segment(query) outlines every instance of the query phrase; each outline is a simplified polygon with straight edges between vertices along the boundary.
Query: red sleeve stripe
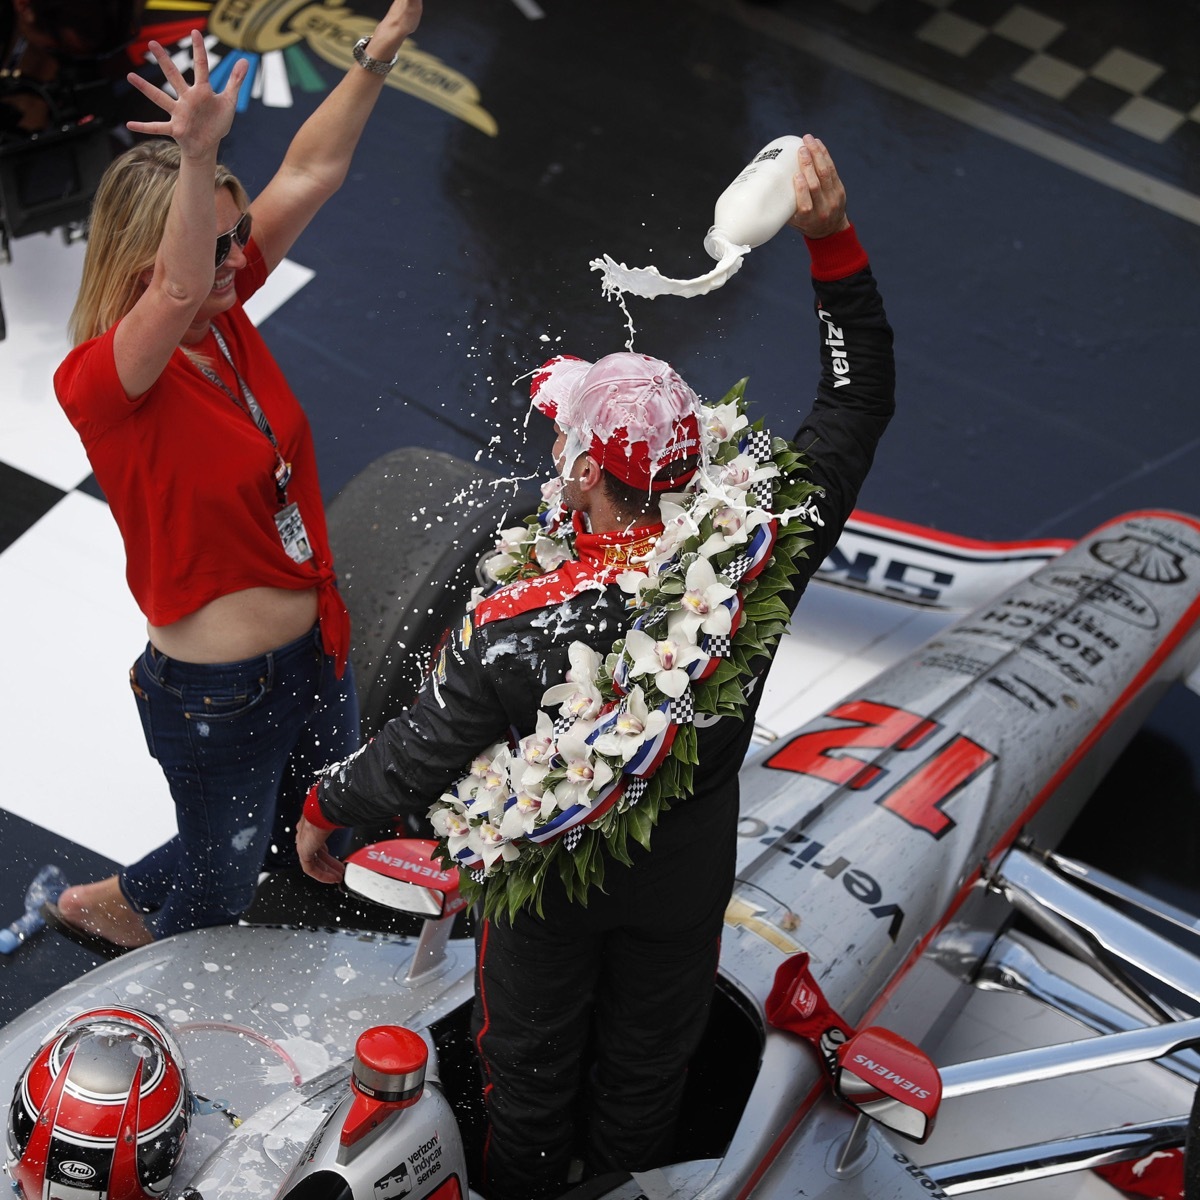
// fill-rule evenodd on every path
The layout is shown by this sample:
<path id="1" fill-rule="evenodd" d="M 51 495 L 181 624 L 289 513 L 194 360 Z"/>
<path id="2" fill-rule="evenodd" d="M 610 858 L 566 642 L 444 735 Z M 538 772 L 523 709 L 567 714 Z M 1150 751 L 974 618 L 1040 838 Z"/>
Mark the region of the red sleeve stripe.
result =
<path id="1" fill-rule="evenodd" d="M 338 824 L 327 819 L 321 810 L 318 797 L 319 784 L 314 784 L 307 794 L 303 810 L 303 816 L 309 823 L 322 830 L 332 830 L 342 828 Z"/>
<path id="2" fill-rule="evenodd" d="M 832 281 L 842 279 L 861 271 L 868 266 L 868 257 L 857 237 L 855 229 L 852 225 L 846 229 L 819 239 L 805 238 L 812 261 L 811 271 L 813 278 L 824 281 Z"/>

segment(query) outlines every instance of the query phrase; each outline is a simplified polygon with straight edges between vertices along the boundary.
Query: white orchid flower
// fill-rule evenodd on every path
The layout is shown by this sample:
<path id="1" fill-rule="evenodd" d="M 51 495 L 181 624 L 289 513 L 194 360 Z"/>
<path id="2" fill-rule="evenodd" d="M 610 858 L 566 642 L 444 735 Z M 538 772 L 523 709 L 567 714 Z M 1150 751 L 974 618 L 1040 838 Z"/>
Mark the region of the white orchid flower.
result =
<path id="1" fill-rule="evenodd" d="M 556 799 L 553 791 L 544 794 L 538 787 L 518 791 L 513 803 L 508 806 L 504 813 L 500 826 L 500 832 L 505 838 L 514 839 L 526 836 L 534 830 L 539 823 L 543 822 L 555 811 Z"/>
<path id="2" fill-rule="evenodd" d="M 555 784 L 554 790 L 558 807 L 565 809 L 577 804 L 590 804 L 596 795 L 613 777 L 613 771 L 605 761 L 594 754 L 593 749 L 584 739 L 573 730 L 559 739 L 558 750 L 565 763 L 565 774 L 563 779 Z"/>
<path id="3" fill-rule="evenodd" d="M 633 597 L 635 603 L 640 602 L 641 592 L 654 581 L 644 570 L 627 570 L 619 573 L 615 581 L 622 591 Z"/>
<path id="4" fill-rule="evenodd" d="M 543 711 L 539 711 L 535 731 L 518 742 L 518 750 L 524 769 L 517 780 L 515 771 L 509 771 L 515 782 L 525 787 L 543 778 L 551 768 L 556 753 L 555 736 L 552 719 Z"/>
<path id="5" fill-rule="evenodd" d="M 507 799 L 510 793 L 509 770 L 513 760 L 511 752 L 507 746 L 497 744 L 491 750 L 480 755 L 472 762 L 469 775 L 464 782 L 466 791 L 470 798 L 465 808 L 473 817 L 500 811 L 500 807 Z"/>
<path id="6" fill-rule="evenodd" d="M 714 450 L 721 442 L 727 442 L 748 425 L 748 421 L 745 415 L 739 412 L 736 403 L 730 403 L 711 406 L 701 406 L 701 418 L 703 431 L 706 436 L 706 441 Z"/>
<path id="7" fill-rule="evenodd" d="M 635 687 L 625 699 L 611 729 L 595 739 L 593 745 L 600 753 L 620 758 L 622 762 L 628 762 L 643 744 L 658 736 L 668 723 L 667 715 L 658 709 L 649 710 L 642 687 Z"/>
<path id="8" fill-rule="evenodd" d="M 440 798 L 447 807 L 434 807 L 429 814 L 430 821 L 436 834 L 446 839 L 448 853 L 455 858 L 460 850 L 470 845 L 472 833 L 470 822 L 459 808 L 457 799 L 448 793 Z"/>
<path id="9" fill-rule="evenodd" d="M 629 677 L 653 676 L 656 689 L 670 698 L 678 698 L 687 690 L 690 681 L 685 667 L 703 655 L 697 646 L 681 637 L 670 636 L 658 641 L 639 629 L 630 629 L 625 638 L 625 652 L 631 662 Z"/>
<path id="10" fill-rule="evenodd" d="M 687 505 L 663 500 L 660 506 L 664 528 L 648 558 L 649 573 L 654 576 L 684 547 L 689 540 L 698 536 L 701 514 L 696 511 L 694 502 L 698 497 L 689 496 Z"/>
<path id="11" fill-rule="evenodd" d="M 719 484 L 725 487 L 744 491 L 757 482 L 778 476 L 779 471 L 774 462 L 759 464 L 757 460 L 745 453 L 739 453 L 735 458 L 716 467 L 714 473 Z"/>
<path id="12" fill-rule="evenodd" d="M 534 555 L 539 566 L 546 572 L 554 570 L 573 557 L 564 541 L 540 533 L 535 539 L 534 548 Z"/>
<path id="13" fill-rule="evenodd" d="M 568 647 L 568 660 L 570 665 L 565 677 L 568 682 L 594 682 L 604 659 L 600 653 L 582 641 L 575 641 Z"/>
<path id="14" fill-rule="evenodd" d="M 595 685 L 590 683 L 563 683 L 550 688 L 542 696 L 542 705 L 559 704 L 562 715 L 574 717 L 578 720 L 591 720 L 599 714 L 604 702 L 603 696 Z"/>
<path id="15" fill-rule="evenodd" d="M 503 575 L 520 564 L 522 559 L 514 555 L 506 553 L 499 553 L 486 558 L 482 565 L 483 572 L 489 580 L 495 583 L 501 582 Z"/>
<path id="16" fill-rule="evenodd" d="M 469 832 L 470 824 L 459 807 L 456 798 L 446 793 L 440 798 L 445 807 L 434 807 L 429 814 L 431 824 L 439 835 L 451 838 L 465 838 Z"/>
<path id="17" fill-rule="evenodd" d="M 577 641 L 572 643 L 568 650 L 570 666 L 566 674 L 566 682 L 552 687 L 543 694 L 541 704 L 559 704 L 562 714 L 589 720 L 598 715 L 604 702 L 595 681 L 602 661 L 599 653 L 584 643 Z"/>
<path id="18" fill-rule="evenodd" d="M 520 850 L 503 836 L 498 828 L 490 822 L 484 821 L 474 831 L 479 841 L 478 853 L 483 857 L 485 869 L 490 870 L 498 857 L 504 862 L 509 862 L 519 857 Z"/>
<path id="19" fill-rule="evenodd" d="M 685 582 L 685 590 L 680 600 L 680 608 L 669 615 L 668 624 L 671 633 L 681 632 L 688 641 L 696 640 L 697 631 L 712 635 L 728 634 L 731 627 L 731 611 L 723 602 L 736 595 L 736 589 L 720 581 L 710 561 L 703 557 L 698 557 L 688 566 Z"/>
<path id="20" fill-rule="evenodd" d="M 524 544 L 530 532 L 528 527 L 523 525 L 502 529 L 498 532 L 495 544 L 495 551 L 499 554 L 518 554 L 523 550 Z"/>
<path id="21" fill-rule="evenodd" d="M 703 557 L 712 557 L 732 547 L 746 543 L 756 527 L 770 522 L 771 514 L 763 509 L 733 504 L 726 504 L 714 510 L 712 516 L 713 532 L 698 549 Z"/>
<path id="22" fill-rule="evenodd" d="M 465 848 L 473 855 L 479 855 L 481 847 L 478 836 L 463 811 L 460 800 L 451 793 L 445 793 L 440 797 L 440 801 L 429 809 L 429 817 L 435 833 L 446 839 L 447 849 L 451 856 L 455 857 Z"/>

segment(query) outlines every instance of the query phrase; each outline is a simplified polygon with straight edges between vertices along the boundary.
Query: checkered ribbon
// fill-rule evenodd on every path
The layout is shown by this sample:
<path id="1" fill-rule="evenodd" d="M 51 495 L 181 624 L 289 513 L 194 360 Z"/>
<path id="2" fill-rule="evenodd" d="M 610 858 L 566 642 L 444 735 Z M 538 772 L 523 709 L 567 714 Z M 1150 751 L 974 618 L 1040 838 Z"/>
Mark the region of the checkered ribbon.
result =
<path id="1" fill-rule="evenodd" d="M 632 807 L 639 803 L 647 791 L 649 784 L 649 780 L 638 777 L 631 777 L 627 782 L 623 793 L 624 807 Z"/>
<path id="2" fill-rule="evenodd" d="M 704 649 L 709 656 L 723 658 L 728 656 L 732 647 L 732 637 L 726 633 L 717 635 L 709 635 L 704 642 Z"/>
<path id="3" fill-rule="evenodd" d="M 750 431 L 740 444 L 740 450 L 760 463 L 772 460 L 772 437 L 768 430 Z"/>
<path id="4" fill-rule="evenodd" d="M 563 840 L 566 849 L 570 852 L 574 851 L 582 838 L 584 830 L 582 826 L 575 826 L 566 833 Z"/>
<path id="5" fill-rule="evenodd" d="M 759 480 L 748 489 L 748 495 L 753 498 L 755 507 L 771 510 L 774 492 L 770 480 Z"/>
<path id="6" fill-rule="evenodd" d="M 672 724 L 679 725 L 691 724 L 695 715 L 695 707 L 690 687 L 680 697 L 672 699 L 667 710 L 668 719 Z"/>
<path id="7" fill-rule="evenodd" d="M 743 553 L 721 569 L 721 575 L 727 578 L 732 585 L 737 585 L 754 563 L 750 555 Z"/>
<path id="8" fill-rule="evenodd" d="M 556 739 L 568 733 L 576 721 L 576 717 L 571 715 L 560 715 L 553 723 L 553 729 Z"/>
<path id="9" fill-rule="evenodd" d="M 749 433 L 740 444 L 741 451 L 751 457 L 760 464 L 772 461 L 772 437 L 768 430 L 760 430 Z M 774 493 L 771 480 L 759 480 L 748 489 L 748 496 L 757 508 L 770 509 Z"/>

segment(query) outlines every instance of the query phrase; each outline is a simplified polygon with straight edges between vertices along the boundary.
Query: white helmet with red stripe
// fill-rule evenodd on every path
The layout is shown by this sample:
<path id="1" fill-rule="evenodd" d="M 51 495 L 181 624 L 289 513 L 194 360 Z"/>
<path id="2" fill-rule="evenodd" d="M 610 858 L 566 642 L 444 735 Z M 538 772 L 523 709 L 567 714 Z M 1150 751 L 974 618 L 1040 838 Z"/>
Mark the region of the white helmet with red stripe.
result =
<path id="1" fill-rule="evenodd" d="M 135 1009 L 113 1007 L 88 1010 L 69 1019 L 41 1046 L 17 1082 L 8 1118 L 8 1169 L 19 1195 L 25 1200 L 156 1200 L 166 1194 L 183 1149 L 191 1113 L 182 1055 L 173 1034 L 156 1018 Z"/>

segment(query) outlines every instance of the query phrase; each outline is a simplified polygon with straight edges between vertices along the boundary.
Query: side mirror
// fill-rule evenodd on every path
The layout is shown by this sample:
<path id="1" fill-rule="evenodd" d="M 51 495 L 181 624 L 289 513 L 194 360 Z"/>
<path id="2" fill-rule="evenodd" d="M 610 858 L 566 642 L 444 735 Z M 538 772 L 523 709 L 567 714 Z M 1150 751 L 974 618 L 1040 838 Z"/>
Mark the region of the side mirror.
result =
<path id="1" fill-rule="evenodd" d="M 391 839 L 362 847 L 347 858 L 344 885 L 348 892 L 394 911 L 422 918 L 436 920 L 455 915 L 467 906 L 459 890 L 457 868 L 446 869 L 433 856 L 437 843 L 433 840 Z"/>
<path id="2" fill-rule="evenodd" d="M 868 1117 L 911 1140 L 922 1144 L 930 1135 L 941 1099 L 942 1085 L 938 1070 L 928 1056 L 910 1042 L 882 1027 L 867 1027 L 838 1048 L 835 1089 L 839 1097 Z"/>

